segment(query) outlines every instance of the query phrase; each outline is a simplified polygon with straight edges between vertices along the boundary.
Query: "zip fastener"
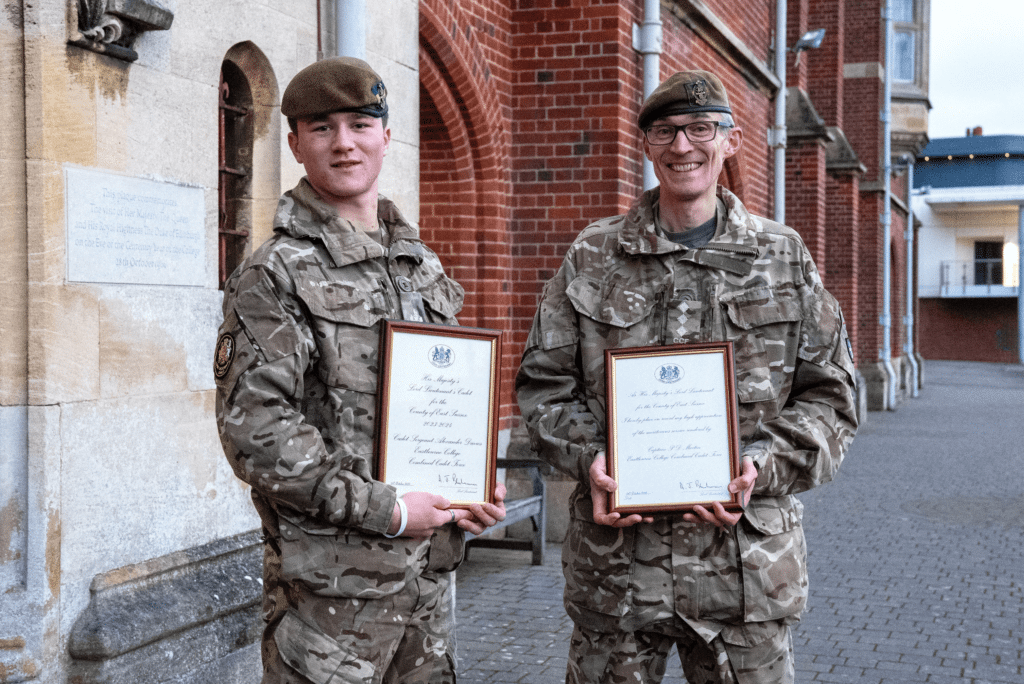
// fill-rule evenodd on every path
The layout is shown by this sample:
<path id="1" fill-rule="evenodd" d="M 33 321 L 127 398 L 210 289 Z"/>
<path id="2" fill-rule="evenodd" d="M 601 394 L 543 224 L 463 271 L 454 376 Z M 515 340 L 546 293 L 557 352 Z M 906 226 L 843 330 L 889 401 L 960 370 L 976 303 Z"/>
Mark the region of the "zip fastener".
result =
<path id="1" fill-rule="evenodd" d="M 729 253 L 755 256 L 759 253 L 756 248 L 739 245 L 708 243 L 694 249 L 694 251 L 717 251 Z"/>

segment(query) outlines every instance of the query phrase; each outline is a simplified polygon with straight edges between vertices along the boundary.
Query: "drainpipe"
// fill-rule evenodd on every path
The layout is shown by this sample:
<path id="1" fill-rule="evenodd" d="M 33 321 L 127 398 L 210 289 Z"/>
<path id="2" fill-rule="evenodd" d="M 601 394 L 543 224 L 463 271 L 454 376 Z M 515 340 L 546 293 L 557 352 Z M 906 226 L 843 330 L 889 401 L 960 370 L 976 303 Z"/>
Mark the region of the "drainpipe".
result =
<path id="1" fill-rule="evenodd" d="M 905 235 L 907 260 L 906 273 L 906 313 L 904 319 L 907 340 L 904 346 L 904 350 L 907 356 L 911 372 L 911 396 L 916 399 L 919 395 L 919 367 L 915 356 L 914 337 L 914 280 L 913 276 L 914 250 L 914 213 L 913 209 L 914 179 L 914 169 L 915 159 L 913 155 L 905 155 L 904 159 L 907 165 L 908 207 L 907 227 Z"/>
<path id="2" fill-rule="evenodd" d="M 660 17 L 660 0 L 644 0 L 644 20 L 642 25 L 634 25 L 633 48 L 643 55 L 643 94 L 645 99 L 656 89 L 660 82 L 660 55 L 662 51 L 663 32 Z M 658 185 L 652 162 L 645 156 L 643 162 L 643 184 L 644 190 L 648 190 Z"/>
<path id="3" fill-rule="evenodd" d="M 322 36 L 323 38 L 322 23 L 322 13 L 320 0 L 317 0 L 316 5 L 316 17 L 317 53 L 316 60 L 320 61 L 324 59 L 323 45 Z"/>
<path id="4" fill-rule="evenodd" d="M 885 53 L 883 109 L 881 113 L 881 119 L 883 123 L 883 170 L 884 204 L 881 219 L 883 226 L 883 305 L 880 319 L 883 335 L 882 348 L 879 355 L 888 379 L 887 405 L 883 408 L 894 411 L 896 402 L 896 374 L 892 363 L 891 352 L 892 322 L 891 309 L 891 236 L 892 231 L 891 186 L 892 163 L 891 158 L 891 117 L 892 113 L 891 98 L 891 76 L 893 59 L 894 26 L 889 6 L 890 2 L 885 2 L 882 11 L 885 24 Z"/>
<path id="5" fill-rule="evenodd" d="M 786 47 L 787 31 L 787 0 L 776 0 L 775 55 L 775 72 L 780 84 L 775 100 L 775 125 L 769 130 L 768 145 L 774 148 L 774 221 L 785 224 L 785 192 L 786 188 L 785 173 L 787 137 L 786 116 L 786 107 L 787 51 Z"/>
<path id="6" fill-rule="evenodd" d="M 1020 363 L 1024 364 L 1024 204 L 1018 206 L 1018 304 L 1017 308 L 1018 314 L 1018 356 Z"/>
<path id="7" fill-rule="evenodd" d="M 366 0 L 335 0 L 335 10 L 337 45 L 337 55 L 366 59 Z"/>

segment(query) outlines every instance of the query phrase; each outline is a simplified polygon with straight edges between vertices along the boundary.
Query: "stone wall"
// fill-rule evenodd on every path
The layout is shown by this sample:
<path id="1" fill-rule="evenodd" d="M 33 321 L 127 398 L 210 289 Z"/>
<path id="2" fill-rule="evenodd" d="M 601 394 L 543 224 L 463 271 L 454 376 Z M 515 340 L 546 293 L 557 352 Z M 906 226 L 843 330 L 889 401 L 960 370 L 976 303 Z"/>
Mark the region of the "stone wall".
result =
<path id="1" fill-rule="evenodd" d="M 218 99 L 221 65 L 228 58 L 244 72 L 253 94 L 252 168 L 242 214 L 256 244 L 267 238 L 278 196 L 303 175 L 286 145 L 287 127 L 278 110 L 281 91 L 296 71 L 317 59 L 318 47 L 333 55 L 332 3 L 243 0 L 120 3 L 116 14 L 104 14 L 104 2 L 45 0 L 7 3 L 0 17 L 0 106 L 6 124 L 0 131 L 0 232 L 4 245 L 0 267 L 0 681 L 253 681 L 258 668 L 255 639 L 260 558 L 246 535 L 259 526 L 247 492 L 223 458 L 214 420 L 213 346 L 221 317 L 218 284 Z M 394 195 L 410 218 L 418 217 L 418 85 L 416 1 L 371 4 L 367 20 L 368 56 L 388 83 L 394 138 L 380 189 Z M 155 596 L 187 596 L 209 603 L 166 603 L 152 614 Z M 244 538 L 250 546 L 227 555 L 210 547 Z M 141 577 L 134 575 L 168 557 L 175 567 Z M 85 622 L 102 647 L 82 646 Z M 163 628 L 145 634 L 131 632 L 145 623 Z M 217 601 L 204 589 L 226 583 Z"/>

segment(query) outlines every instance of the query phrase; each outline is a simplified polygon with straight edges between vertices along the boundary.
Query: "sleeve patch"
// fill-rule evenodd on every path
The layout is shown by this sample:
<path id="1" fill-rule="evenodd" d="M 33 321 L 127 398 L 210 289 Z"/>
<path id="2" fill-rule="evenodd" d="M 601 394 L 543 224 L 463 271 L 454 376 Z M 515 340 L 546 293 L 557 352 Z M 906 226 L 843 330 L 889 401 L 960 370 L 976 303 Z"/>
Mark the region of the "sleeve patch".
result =
<path id="1" fill-rule="evenodd" d="M 230 370 L 234 358 L 235 346 L 234 335 L 230 332 L 225 332 L 220 336 L 216 345 L 214 360 L 214 374 L 217 379 L 223 379 Z"/>

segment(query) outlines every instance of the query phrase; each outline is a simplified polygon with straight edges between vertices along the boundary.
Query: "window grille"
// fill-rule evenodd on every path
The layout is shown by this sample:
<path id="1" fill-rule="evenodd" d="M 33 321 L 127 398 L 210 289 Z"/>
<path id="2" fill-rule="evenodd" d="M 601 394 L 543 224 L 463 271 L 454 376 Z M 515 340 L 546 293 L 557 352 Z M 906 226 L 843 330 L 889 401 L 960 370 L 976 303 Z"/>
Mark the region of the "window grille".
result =
<path id="1" fill-rule="evenodd" d="M 246 79 L 239 69 L 229 62 L 225 62 L 222 69 L 219 90 L 219 165 L 218 194 L 219 216 L 219 286 L 222 290 L 226 280 L 244 258 L 250 232 L 246 227 L 239 210 L 251 189 L 251 166 L 252 132 L 251 94 Z"/>

